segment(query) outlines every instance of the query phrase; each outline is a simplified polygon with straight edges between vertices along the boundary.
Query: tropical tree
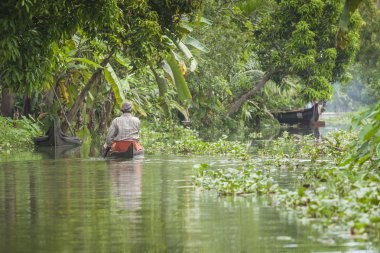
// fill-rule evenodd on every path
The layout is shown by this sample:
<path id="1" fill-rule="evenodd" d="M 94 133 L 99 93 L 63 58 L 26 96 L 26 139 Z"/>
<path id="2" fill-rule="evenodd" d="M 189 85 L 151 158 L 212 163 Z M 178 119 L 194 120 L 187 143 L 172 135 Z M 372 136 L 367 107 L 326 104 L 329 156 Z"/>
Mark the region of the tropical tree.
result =
<path id="1" fill-rule="evenodd" d="M 151 65 L 151 69 L 157 83 L 159 91 L 159 104 L 166 117 L 171 117 L 171 109 L 174 107 L 185 121 L 189 121 L 189 114 L 187 108 L 192 103 L 192 95 L 185 77 L 187 75 L 194 72 L 197 68 L 198 62 L 197 58 L 200 53 L 205 53 L 209 50 L 200 42 L 191 36 L 194 30 L 200 27 L 210 25 L 210 21 L 201 16 L 195 20 L 191 20 L 184 15 L 181 19 L 180 26 L 186 32 L 182 38 L 177 38 L 175 34 L 167 34 L 170 51 L 161 62 L 157 69 Z M 174 87 L 178 95 L 179 103 L 169 95 L 171 87 Z"/>
<path id="2" fill-rule="evenodd" d="M 67 115 L 68 123 L 73 120 L 92 86 L 99 78 L 102 74 L 102 70 L 106 67 L 114 55 L 118 52 L 129 58 L 134 69 L 144 67 L 146 63 L 154 65 L 155 62 L 159 62 L 169 47 L 165 36 L 167 30 L 180 37 L 182 33 L 179 24 L 181 16 L 185 14 L 191 14 L 197 10 L 200 6 L 200 1 L 164 1 L 143 1 L 135 0 L 133 1 L 119 1 L 118 5 L 120 12 L 120 17 L 114 21 L 118 24 L 115 29 L 111 29 L 112 33 L 107 30 L 97 32 L 97 37 L 102 39 L 107 46 L 106 50 L 99 58 L 98 67 L 94 70 L 93 74 L 86 84 L 80 92 L 75 102 Z M 62 127 L 64 131 L 68 128 L 66 123 Z"/>
<path id="3" fill-rule="evenodd" d="M 54 55 L 51 45 L 61 39 L 69 39 L 77 30 L 81 26 L 91 31 L 113 26 L 112 20 L 117 13 L 117 2 L 113 0 L 107 0 L 87 1 L 79 3 L 72 1 L 51 1 L 43 0 L 39 1 L 31 0 L 5 0 L 0 2 L 0 31 L 2 35 L 0 39 L 0 69 L 1 83 L 3 95 L 3 104 L 2 109 L 9 111 L 4 101 L 7 101 L 9 96 L 14 92 L 30 94 L 34 89 L 40 88 L 44 81 L 52 77 L 52 72 L 55 67 Z"/>
<path id="4" fill-rule="evenodd" d="M 245 65 L 249 61 L 252 48 L 252 44 L 250 40 L 250 23 L 246 23 L 247 19 L 242 14 L 241 10 L 235 7 L 233 2 L 206 1 L 203 16 L 208 18 L 211 21 L 209 25 L 201 27 L 193 31 L 192 36 L 198 39 L 207 47 L 208 51 L 197 58 L 199 63 L 199 67 L 194 73 L 190 73 L 186 76 L 193 99 L 190 111 L 193 127 L 199 127 L 205 135 L 213 134 L 208 132 L 213 130 L 213 126 L 217 126 L 218 129 L 225 125 L 223 113 L 227 100 L 234 94 L 238 94 L 246 87 L 247 83 L 245 76 L 241 74 L 245 71 Z"/>
<path id="5" fill-rule="evenodd" d="M 287 77 L 300 78 L 302 86 L 300 93 L 305 101 L 325 100 L 330 98 L 332 94 L 331 82 L 347 80 L 346 70 L 353 60 L 359 45 L 359 31 L 362 22 L 358 14 L 351 16 L 348 31 L 345 38 L 345 43 L 336 44 L 336 38 L 339 27 L 339 23 L 344 3 L 342 1 L 318 0 L 308 1 L 278 1 L 277 7 L 269 14 L 254 24 L 253 40 L 255 56 L 260 65 L 261 69 L 265 72 L 261 79 L 247 92 L 235 100 L 229 107 L 227 115 L 235 113 L 241 105 L 263 88 L 270 79 L 280 85 Z"/>
<path id="6" fill-rule="evenodd" d="M 97 54 L 99 68 L 96 69 L 77 99 L 72 112 L 68 114 L 69 120 L 74 117 L 92 85 L 96 81 L 103 69 L 109 61 L 113 54 L 120 51 L 132 58 L 132 64 L 136 69 L 145 62 L 156 61 L 162 51 L 166 51 L 163 34 L 166 29 L 181 35 L 177 25 L 182 14 L 190 14 L 200 8 L 200 1 L 136 1 L 99 0 L 82 3 L 59 1 L 38 1 L 28 0 L 23 1 L 2 1 L 0 6 L 1 18 L 1 31 L 4 35 L 0 41 L 1 60 L 0 65 L 1 81 L 4 93 L 15 92 L 30 92 L 34 89 L 39 89 L 46 80 L 51 80 L 55 68 L 56 68 L 52 44 L 58 42 L 62 39 L 68 39 L 80 29 L 88 38 L 102 40 L 108 47 Z"/>

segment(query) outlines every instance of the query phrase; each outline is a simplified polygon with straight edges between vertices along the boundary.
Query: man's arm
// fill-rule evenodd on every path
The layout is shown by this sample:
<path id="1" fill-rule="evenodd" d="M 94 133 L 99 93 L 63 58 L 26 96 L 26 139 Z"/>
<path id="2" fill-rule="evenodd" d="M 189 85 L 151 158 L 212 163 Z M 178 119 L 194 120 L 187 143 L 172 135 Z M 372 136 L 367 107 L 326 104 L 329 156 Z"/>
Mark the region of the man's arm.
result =
<path id="1" fill-rule="evenodd" d="M 116 125 L 116 121 L 115 118 L 112 122 L 107 135 L 106 142 L 107 146 L 110 147 L 111 147 L 112 143 L 113 140 L 116 135 L 117 135 L 118 131 L 117 124 Z"/>

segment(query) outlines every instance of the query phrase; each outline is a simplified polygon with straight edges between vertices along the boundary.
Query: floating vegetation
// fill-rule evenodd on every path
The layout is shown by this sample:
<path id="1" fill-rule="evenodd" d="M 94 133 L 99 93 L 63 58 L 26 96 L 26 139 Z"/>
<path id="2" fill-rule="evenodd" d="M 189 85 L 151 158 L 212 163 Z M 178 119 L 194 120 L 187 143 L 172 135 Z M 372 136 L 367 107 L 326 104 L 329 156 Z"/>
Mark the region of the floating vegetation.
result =
<path id="1" fill-rule="evenodd" d="M 206 142 L 201 139 L 196 131 L 179 126 L 167 124 L 162 124 L 157 131 L 146 131 L 142 130 L 143 134 L 142 137 L 143 143 L 146 148 L 145 152 L 149 154 L 155 154 L 160 153 L 171 154 L 194 155 L 219 155 L 228 156 L 244 160 L 248 159 L 250 157 L 247 144 L 236 141 L 230 141 L 226 140 L 227 136 L 225 136 L 214 142 Z"/>
<path id="2" fill-rule="evenodd" d="M 344 167 L 319 166 L 305 169 L 300 176 L 299 189 L 293 190 L 282 189 L 279 193 L 274 196 L 274 204 L 298 210 L 303 217 L 318 218 L 325 227 L 338 226 L 348 226 L 352 235 L 363 234 L 370 232 L 378 237 L 380 230 L 380 177 L 377 171 L 368 168 L 358 169 L 360 168 L 350 169 L 348 165 Z"/>
<path id="3" fill-rule="evenodd" d="M 220 194 L 224 195 L 237 194 L 237 195 L 254 193 L 259 194 L 265 194 L 278 192 L 279 188 L 272 177 L 270 175 L 269 171 L 255 169 L 253 165 L 234 168 L 211 170 L 209 165 L 205 164 L 195 167 L 196 174 L 193 178 L 195 185 L 207 190 L 216 190 Z"/>
<path id="4" fill-rule="evenodd" d="M 378 168 L 371 159 L 359 165 L 354 163 L 354 159 L 347 155 L 350 151 L 362 147 L 356 143 L 359 138 L 364 138 L 354 132 L 344 131 L 330 132 L 324 139 L 316 139 L 311 136 L 296 137 L 286 133 L 276 140 L 266 144 L 263 148 L 259 149 L 255 157 L 244 166 L 238 168 L 216 169 L 206 165 L 202 165 L 196 168 L 193 179 L 195 185 L 204 189 L 216 191 L 222 194 L 270 194 L 273 205 L 296 210 L 300 217 L 316 219 L 325 227 L 343 227 L 353 235 L 360 235 L 366 237 L 369 233 L 371 237 L 378 238 L 380 231 L 380 178 Z M 271 174 L 278 169 L 286 169 L 296 174 L 297 178 L 292 189 L 281 188 Z"/>

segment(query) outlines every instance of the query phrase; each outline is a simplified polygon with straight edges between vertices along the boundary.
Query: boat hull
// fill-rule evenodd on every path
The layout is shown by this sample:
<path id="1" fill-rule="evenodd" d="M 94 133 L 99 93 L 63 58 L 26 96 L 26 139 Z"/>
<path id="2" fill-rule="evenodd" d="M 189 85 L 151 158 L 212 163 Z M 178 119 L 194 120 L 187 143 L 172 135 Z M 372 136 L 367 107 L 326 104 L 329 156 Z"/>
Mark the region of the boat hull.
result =
<path id="1" fill-rule="evenodd" d="M 46 136 L 42 136 L 33 138 L 34 143 L 36 146 L 43 147 L 61 147 L 70 146 L 74 147 L 76 146 L 80 146 L 82 143 L 81 139 L 74 137 L 66 136 L 62 131 L 60 127 L 60 123 L 58 119 L 57 120 L 53 120 L 53 124 L 52 125 L 49 129 L 46 134 Z"/>
<path id="2" fill-rule="evenodd" d="M 135 141 L 120 141 L 115 143 L 113 143 L 111 151 L 108 153 L 107 157 L 112 158 L 116 158 L 131 159 L 137 156 L 140 156 L 144 154 L 144 151 L 141 144 Z"/>
<path id="3" fill-rule="evenodd" d="M 280 123 L 285 124 L 312 124 L 318 121 L 320 113 L 320 108 L 321 106 L 317 103 L 312 107 L 308 109 L 304 109 L 285 111 L 274 112 L 272 113 L 273 115 Z"/>

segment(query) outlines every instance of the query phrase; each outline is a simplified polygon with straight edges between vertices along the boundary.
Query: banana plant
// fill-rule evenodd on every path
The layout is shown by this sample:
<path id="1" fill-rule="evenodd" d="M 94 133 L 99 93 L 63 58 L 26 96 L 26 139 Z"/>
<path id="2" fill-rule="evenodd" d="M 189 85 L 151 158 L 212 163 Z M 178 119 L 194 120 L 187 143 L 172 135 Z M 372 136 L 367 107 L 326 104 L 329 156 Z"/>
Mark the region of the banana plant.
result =
<path id="1" fill-rule="evenodd" d="M 172 38 L 169 34 L 166 39 L 171 47 L 170 51 L 162 62 L 162 69 L 165 75 L 161 75 L 151 66 L 152 71 L 156 80 L 159 90 L 161 107 L 168 117 L 170 113 L 170 108 L 175 108 L 183 114 L 187 122 L 189 119 L 187 108 L 192 99 L 191 93 L 185 78 L 187 70 L 193 72 L 196 70 L 198 63 L 194 54 L 194 50 L 198 50 L 200 52 L 207 53 L 208 49 L 199 41 L 189 35 L 197 25 L 202 24 L 208 25 L 212 23 L 204 18 L 200 18 L 198 22 L 191 22 L 186 17 L 182 17 L 181 24 L 181 28 L 187 31 L 188 34 L 186 35 L 180 40 Z M 178 103 L 170 103 L 168 99 L 165 98 L 170 84 L 174 85 L 178 94 L 178 98 L 183 106 Z M 189 66 L 189 68 L 186 67 L 186 62 Z"/>
<path id="2" fill-rule="evenodd" d="M 120 107 L 125 99 L 123 89 L 128 88 L 128 83 L 126 79 L 122 80 L 120 80 L 116 73 L 111 65 L 111 64 L 108 63 L 104 69 L 104 76 L 109 85 L 112 89 L 114 93 L 117 104 L 118 103 Z"/>

